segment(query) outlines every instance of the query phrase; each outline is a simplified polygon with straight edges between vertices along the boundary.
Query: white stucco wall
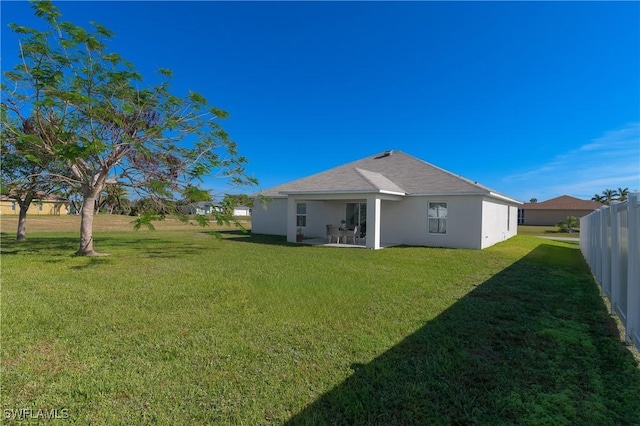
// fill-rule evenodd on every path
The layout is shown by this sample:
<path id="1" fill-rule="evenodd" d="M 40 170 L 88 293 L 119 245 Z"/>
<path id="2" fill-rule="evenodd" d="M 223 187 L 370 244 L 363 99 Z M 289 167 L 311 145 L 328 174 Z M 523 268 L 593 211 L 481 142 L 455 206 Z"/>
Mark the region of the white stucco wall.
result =
<path id="1" fill-rule="evenodd" d="M 233 207 L 233 216 L 251 216 L 251 208 L 249 207 L 243 206 Z"/>
<path id="2" fill-rule="evenodd" d="M 267 204 L 263 204 L 258 201 L 255 202 L 252 211 L 252 232 L 259 234 L 282 235 L 286 235 L 286 222 L 287 202 L 286 198 L 272 198 Z"/>
<path id="3" fill-rule="evenodd" d="M 307 226 L 302 228 L 305 237 L 318 238 L 322 238 L 326 236 L 326 224 L 340 225 L 341 220 L 345 218 L 345 201 L 340 200 L 322 201 L 317 201 L 302 199 L 296 199 L 295 203 L 305 203 L 307 206 Z M 287 209 L 287 199 L 275 198 L 264 206 L 258 203 L 252 208 L 252 232 L 259 234 L 282 235 L 287 235 L 287 225 L 286 221 Z M 295 223 L 295 218 L 290 219 Z"/>
<path id="4" fill-rule="evenodd" d="M 330 224 L 338 226 L 345 217 L 345 201 L 312 201 L 298 200 L 307 204 L 307 227 L 303 231 L 305 237 L 322 238 L 326 236 L 326 225 Z"/>
<path id="5" fill-rule="evenodd" d="M 517 234 L 517 206 L 513 205 L 509 205 L 505 202 L 500 201 L 492 198 L 485 197 L 482 203 L 482 244 L 481 248 L 485 248 L 512 237 Z"/>
<path id="6" fill-rule="evenodd" d="M 380 241 L 384 244 L 397 244 L 440 247 L 478 249 L 485 248 L 516 235 L 517 231 L 517 207 L 508 205 L 504 202 L 480 195 L 466 195 L 462 196 L 449 195 L 445 196 L 405 196 L 400 201 L 382 200 L 381 205 L 381 232 Z M 303 230 L 305 237 L 322 238 L 326 236 L 326 224 L 339 225 L 345 214 L 346 202 L 365 202 L 364 199 L 347 198 L 339 200 L 306 200 L 301 198 L 294 201 L 307 203 L 307 225 Z M 255 205 L 252 211 L 252 232 L 257 233 L 279 235 L 287 235 L 287 200 L 277 198 L 267 204 L 266 209 L 260 204 Z M 447 234 L 429 234 L 428 229 L 428 202 L 447 202 Z M 507 228 L 507 216 L 510 220 Z"/>
<path id="7" fill-rule="evenodd" d="M 479 249 L 481 245 L 480 237 L 482 224 L 480 210 L 482 206 L 482 196 L 406 196 L 401 202 L 383 201 L 381 219 L 381 242 L 386 243 L 428 246 Z M 447 234 L 428 234 L 428 206 L 429 202 L 447 202 Z"/>

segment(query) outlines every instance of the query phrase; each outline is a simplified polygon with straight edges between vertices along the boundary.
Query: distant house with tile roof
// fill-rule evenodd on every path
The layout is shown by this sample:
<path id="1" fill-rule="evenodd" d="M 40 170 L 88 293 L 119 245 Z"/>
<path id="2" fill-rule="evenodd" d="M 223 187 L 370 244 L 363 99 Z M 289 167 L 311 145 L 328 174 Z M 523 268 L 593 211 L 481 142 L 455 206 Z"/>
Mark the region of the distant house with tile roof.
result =
<path id="1" fill-rule="evenodd" d="M 517 210 L 520 202 L 472 181 L 399 151 L 387 151 L 316 174 L 259 192 L 271 200 L 265 204 L 256 203 L 252 211 L 252 232 L 261 234 L 286 235 L 288 241 L 295 242 L 298 229 L 307 237 L 325 237 L 327 225 L 344 225 L 348 227 L 358 227 L 359 236 L 368 248 L 377 249 L 387 245 L 411 245 L 481 249 L 514 236 L 517 232 Z"/>
<path id="2" fill-rule="evenodd" d="M 525 203 L 519 208 L 518 215 L 518 224 L 523 225 L 529 225 L 552 226 L 561 221 L 565 221 L 568 216 L 574 216 L 579 218 L 587 215 L 603 206 L 601 203 L 589 200 L 580 199 L 566 195 L 563 195 L 546 201 L 533 203 Z"/>

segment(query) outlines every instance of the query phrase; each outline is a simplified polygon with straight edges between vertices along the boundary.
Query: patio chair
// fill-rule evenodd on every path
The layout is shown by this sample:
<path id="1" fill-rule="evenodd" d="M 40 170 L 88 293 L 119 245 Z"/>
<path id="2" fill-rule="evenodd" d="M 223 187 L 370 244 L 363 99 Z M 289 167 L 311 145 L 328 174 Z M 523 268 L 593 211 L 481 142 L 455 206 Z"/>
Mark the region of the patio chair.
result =
<path id="1" fill-rule="evenodd" d="M 349 242 L 350 237 L 351 239 L 353 244 L 355 245 L 358 237 L 358 227 L 356 226 L 355 225 L 353 229 L 349 229 L 345 231 L 345 241 L 348 245 Z"/>
<path id="2" fill-rule="evenodd" d="M 329 242 L 330 244 L 333 240 L 334 237 L 336 239 L 336 243 L 340 243 L 341 232 L 337 226 L 330 225 L 328 228 L 328 236 Z"/>

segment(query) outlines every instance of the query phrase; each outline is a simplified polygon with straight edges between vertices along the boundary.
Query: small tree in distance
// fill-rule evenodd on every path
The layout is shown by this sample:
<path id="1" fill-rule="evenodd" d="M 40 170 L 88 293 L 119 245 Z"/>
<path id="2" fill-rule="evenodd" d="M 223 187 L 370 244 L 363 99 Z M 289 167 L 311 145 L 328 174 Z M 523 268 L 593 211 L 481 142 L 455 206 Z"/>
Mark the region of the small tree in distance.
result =
<path id="1" fill-rule="evenodd" d="M 2 165 L 0 169 L 0 177 L 2 181 L 2 194 L 13 200 L 19 206 L 17 232 L 16 237 L 17 241 L 25 241 L 27 237 L 26 233 L 27 213 L 33 201 L 48 195 L 58 188 L 54 180 L 50 175 L 55 168 L 51 157 L 41 151 L 37 157 L 30 153 L 38 148 L 20 141 L 15 135 L 5 131 L 0 140 L 0 161 Z"/>
<path id="2" fill-rule="evenodd" d="M 626 201 L 628 197 L 629 192 L 629 188 L 628 187 L 622 188 L 619 187 L 617 190 L 617 194 L 618 196 L 617 201 Z"/>
<path id="3" fill-rule="evenodd" d="M 13 70 L 4 72 L 2 88 L 2 129 L 21 143 L 34 147 L 28 154 L 37 158 L 42 155 L 51 156 L 66 166 L 66 173 L 55 174 L 49 177 L 81 191 L 82 197 L 80 240 L 77 255 L 95 255 L 92 230 L 95 200 L 108 184 L 128 188 L 138 196 L 152 200 L 165 210 L 175 206 L 175 200 L 204 201 L 211 199 L 210 193 L 198 186 L 203 177 L 215 175 L 238 185 L 257 185 L 257 180 L 246 175 L 244 168 L 247 159 L 238 154 L 237 147 L 217 121 L 228 116 L 226 112 L 210 106 L 204 97 L 194 91 L 183 97 L 174 96 L 169 90 L 170 70 L 160 70 L 163 82 L 144 88 L 142 77 L 131 64 L 116 53 L 108 52 L 106 43 L 114 34 L 96 22 L 91 30 L 60 20 L 61 13 L 49 0 L 31 3 L 36 15 L 46 21 L 48 27 L 44 32 L 11 23 L 12 30 L 20 36 L 20 62 Z M 148 225 L 155 216 L 142 211 L 135 226 Z M 217 212 L 217 220 L 230 221 L 231 217 Z M 200 217 L 201 224 L 208 220 Z"/>
<path id="4" fill-rule="evenodd" d="M 564 232 L 573 233 L 575 230 L 579 228 L 580 224 L 580 222 L 578 218 L 574 216 L 567 216 L 566 220 L 556 223 L 556 225 L 559 229 L 559 232 Z"/>

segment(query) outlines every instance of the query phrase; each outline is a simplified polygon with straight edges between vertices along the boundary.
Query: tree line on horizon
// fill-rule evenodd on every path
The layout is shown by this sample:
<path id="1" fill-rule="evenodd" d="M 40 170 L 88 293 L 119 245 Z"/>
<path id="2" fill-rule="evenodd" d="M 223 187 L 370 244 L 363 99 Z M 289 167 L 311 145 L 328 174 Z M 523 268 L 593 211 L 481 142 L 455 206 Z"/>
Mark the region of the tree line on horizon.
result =
<path id="1" fill-rule="evenodd" d="M 613 189 L 607 189 L 603 190 L 601 194 L 596 193 L 590 200 L 598 202 L 609 206 L 612 201 L 618 201 L 622 202 L 627 200 L 629 192 L 629 187 L 625 188 L 618 188 L 617 190 Z"/>

